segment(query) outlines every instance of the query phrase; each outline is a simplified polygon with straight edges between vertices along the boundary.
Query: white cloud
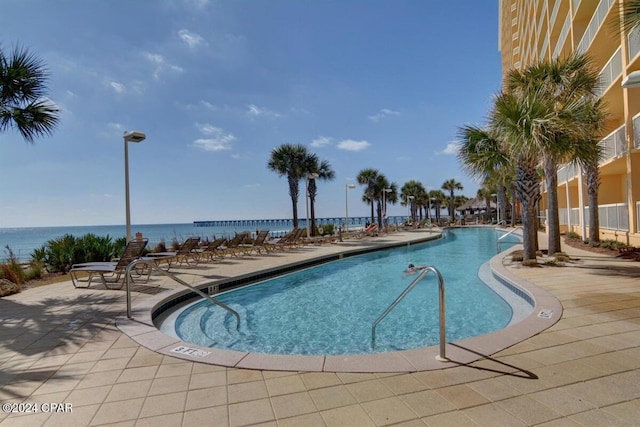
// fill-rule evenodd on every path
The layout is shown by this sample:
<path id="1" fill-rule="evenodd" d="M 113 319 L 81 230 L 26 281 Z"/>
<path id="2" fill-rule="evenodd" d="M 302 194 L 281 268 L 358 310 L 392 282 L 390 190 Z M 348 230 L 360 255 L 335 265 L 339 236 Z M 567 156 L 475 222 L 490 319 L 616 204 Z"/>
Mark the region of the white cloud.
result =
<path id="1" fill-rule="evenodd" d="M 254 117 L 265 116 L 263 117 L 278 118 L 282 116 L 280 114 L 270 110 L 266 108 L 256 106 L 255 104 L 251 104 L 247 106 L 248 108 L 247 115 Z"/>
<path id="2" fill-rule="evenodd" d="M 457 155 L 458 153 L 458 144 L 455 142 L 450 142 L 443 150 L 435 152 L 439 155 L 441 154 L 444 155 Z"/>
<path id="3" fill-rule="evenodd" d="M 361 151 L 371 146 L 370 142 L 364 141 L 358 141 L 347 139 L 348 140 L 343 140 L 338 143 L 337 146 L 340 149 L 348 151 Z"/>
<path id="4" fill-rule="evenodd" d="M 160 77 L 160 72 L 166 69 L 176 72 L 180 73 L 184 71 L 182 67 L 167 62 L 163 56 L 159 54 L 145 53 L 144 56 L 147 60 L 156 66 L 153 75 L 154 79 L 158 80 Z"/>
<path id="5" fill-rule="evenodd" d="M 200 131 L 206 138 L 201 138 L 194 141 L 193 145 L 205 151 L 217 151 L 230 150 L 232 147 L 232 142 L 236 140 L 236 137 L 229 133 L 225 133 L 222 129 L 209 124 L 196 124 Z"/>
<path id="6" fill-rule="evenodd" d="M 377 122 L 384 118 L 391 116 L 399 116 L 400 114 L 399 112 L 384 108 L 380 110 L 375 114 L 367 117 L 372 121 Z"/>
<path id="7" fill-rule="evenodd" d="M 109 85 L 116 93 L 121 94 L 125 92 L 126 92 L 126 90 L 125 86 L 121 83 L 113 81 L 111 81 L 110 83 L 109 81 Z"/>
<path id="8" fill-rule="evenodd" d="M 182 41 L 184 41 L 189 47 L 193 49 L 199 45 L 204 43 L 204 39 L 200 36 L 185 29 L 180 29 L 178 35 Z"/>
<path id="9" fill-rule="evenodd" d="M 197 9 L 204 9 L 210 2 L 210 0 L 184 0 L 186 4 L 190 5 L 196 8 Z"/>
<path id="10" fill-rule="evenodd" d="M 310 146 L 315 147 L 322 147 L 327 146 L 332 144 L 333 140 L 333 138 L 329 137 L 319 136 L 319 137 L 313 140 L 310 144 Z"/>

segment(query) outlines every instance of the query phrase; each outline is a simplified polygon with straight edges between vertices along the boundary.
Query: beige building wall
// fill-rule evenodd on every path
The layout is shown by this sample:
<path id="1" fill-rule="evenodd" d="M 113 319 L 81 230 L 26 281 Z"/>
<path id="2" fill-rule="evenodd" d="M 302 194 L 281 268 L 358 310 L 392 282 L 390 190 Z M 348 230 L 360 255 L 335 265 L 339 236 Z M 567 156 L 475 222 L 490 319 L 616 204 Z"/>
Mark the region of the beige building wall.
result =
<path id="1" fill-rule="evenodd" d="M 575 51 L 586 52 L 600 70 L 602 86 L 601 95 L 609 110 L 606 132 L 602 135 L 600 143 L 605 151 L 599 165 L 602 184 L 598 195 L 601 239 L 613 239 L 640 247 L 639 215 L 640 203 L 640 88 L 622 88 L 622 80 L 633 71 L 640 70 L 640 26 L 628 32 L 621 31 L 618 24 L 622 6 L 627 0 L 499 0 L 499 47 L 502 58 L 503 75 L 513 68 L 524 68 L 539 61 L 565 56 Z M 564 231 L 573 231 L 587 237 L 588 198 L 578 169 L 567 164 L 558 173 L 559 204 L 561 208 L 561 226 Z M 542 210 L 547 204 L 543 197 Z"/>

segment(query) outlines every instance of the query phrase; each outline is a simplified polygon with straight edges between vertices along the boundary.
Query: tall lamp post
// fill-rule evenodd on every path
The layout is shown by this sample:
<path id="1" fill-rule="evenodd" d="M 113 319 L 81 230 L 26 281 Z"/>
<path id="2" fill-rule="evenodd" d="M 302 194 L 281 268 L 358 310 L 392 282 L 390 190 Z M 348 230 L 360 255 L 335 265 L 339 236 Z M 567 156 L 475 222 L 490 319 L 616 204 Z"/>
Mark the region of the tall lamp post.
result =
<path id="1" fill-rule="evenodd" d="M 124 144 L 125 179 L 125 198 L 126 220 L 126 242 L 128 243 L 131 239 L 131 231 L 130 208 L 129 181 L 128 152 L 128 142 L 138 143 L 144 140 L 147 136 L 143 133 L 138 131 L 125 131 L 123 136 Z"/>
<path id="2" fill-rule="evenodd" d="M 306 175 L 305 185 L 305 189 L 306 215 L 306 238 L 311 237 L 310 233 L 309 212 L 309 197 L 308 186 L 309 180 L 318 178 L 320 174 L 316 173 L 310 173 Z"/>
<path id="3" fill-rule="evenodd" d="M 348 211 L 348 190 L 351 189 L 355 189 L 357 185 L 351 184 L 346 184 L 345 187 L 345 231 L 348 232 L 348 218 L 349 220 Z"/>

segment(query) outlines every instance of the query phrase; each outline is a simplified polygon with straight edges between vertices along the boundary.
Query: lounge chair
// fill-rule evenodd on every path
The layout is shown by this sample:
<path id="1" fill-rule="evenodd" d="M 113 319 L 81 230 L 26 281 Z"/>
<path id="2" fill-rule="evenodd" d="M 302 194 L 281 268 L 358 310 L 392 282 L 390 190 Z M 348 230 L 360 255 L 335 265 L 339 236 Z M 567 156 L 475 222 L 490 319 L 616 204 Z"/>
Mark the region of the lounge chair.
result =
<path id="1" fill-rule="evenodd" d="M 296 246 L 299 242 L 301 238 L 302 234 L 305 230 L 297 227 L 294 227 L 290 232 L 281 237 L 276 239 L 272 239 L 265 242 L 265 247 L 270 251 L 281 249 L 285 250 L 284 249 Z"/>
<path id="2" fill-rule="evenodd" d="M 238 252 L 243 254 L 246 253 L 244 249 L 239 246 L 246 240 L 248 236 L 248 232 L 243 232 L 235 235 L 233 239 L 229 240 L 226 244 L 219 248 L 224 251 L 224 254 L 229 254 L 233 256 L 238 256 Z"/>
<path id="3" fill-rule="evenodd" d="M 153 260 L 157 263 L 167 263 L 169 268 L 174 261 L 178 262 L 180 265 L 184 262 L 188 265 L 195 265 L 198 261 L 198 253 L 196 250 L 201 237 L 190 237 L 175 251 L 148 253 L 148 259 Z"/>
<path id="4" fill-rule="evenodd" d="M 364 236 L 378 236 L 378 226 L 375 222 L 364 229 L 363 232 Z"/>
<path id="5" fill-rule="evenodd" d="M 216 259 L 220 259 L 224 257 L 224 250 L 220 248 L 227 242 L 226 238 L 219 238 L 213 240 L 204 247 L 196 249 L 195 251 L 198 255 L 199 261 L 206 260 L 212 261 Z"/>
<path id="6" fill-rule="evenodd" d="M 257 254 L 261 254 L 263 250 L 267 252 L 268 250 L 265 243 L 269 233 L 269 230 L 262 230 L 258 232 L 258 233 L 255 239 L 252 243 L 242 243 L 238 245 L 240 250 L 244 250 L 247 255 L 253 251 Z"/>
<path id="7" fill-rule="evenodd" d="M 121 257 L 117 261 L 103 262 L 91 262 L 73 265 L 70 271 L 72 282 L 75 288 L 89 288 L 93 279 L 98 274 L 104 286 L 109 289 L 121 289 L 124 284 L 124 274 L 128 265 L 132 262 L 141 258 L 148 241 L 147 239 L 133 239 L 128 242 Z M 80 280 L 79 273 L 85 274 L 88 273 L 88 277 L 85 286 L 79 285 L 86 282 Z M 142 276 L 145 272 L 148 281 L 150 273 L 150 269 L 144 269 L 136 273 Z M 119 283 L 119 287 L 110 287 L 114 283 Z"/>

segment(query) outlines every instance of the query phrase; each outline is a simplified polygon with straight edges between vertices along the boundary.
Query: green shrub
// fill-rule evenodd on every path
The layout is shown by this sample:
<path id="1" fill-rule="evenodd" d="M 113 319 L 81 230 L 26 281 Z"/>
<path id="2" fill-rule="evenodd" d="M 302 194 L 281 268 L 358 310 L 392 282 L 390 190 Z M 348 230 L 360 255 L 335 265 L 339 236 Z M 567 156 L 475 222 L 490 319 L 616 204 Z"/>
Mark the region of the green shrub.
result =
<path id="1" fill-rule="evenodd" d="M 122 254 L 124 246 L 124 238 L 117 240 L 115 244 L 109 235 L 102 237 L 90 233 L 78 238 L 68 234 L 56 239 L 49 240 L 44 246 L 32 252 L 32 261 L 43 265 L 50 272 L 68 272 L 73 264 L 79 263 L 107 261 Z"/>
<path id="2" fill-rule="evenodd" d="M 9 246 L 7 245 L 5 249 L 9 257 L 0 265 L 1 277 L 13 283 L 18 285 L 22 285 L 26 280 L 26 275 L 23 266 L 18 262 L 17 258 Z"/>
<path id="3" fill-rule="evenodd" d="M 567 232 L 566 237 L 569 239 L 580 239 L 581 237 L 578 233 L 571 231 L 569 232 Z"/>

